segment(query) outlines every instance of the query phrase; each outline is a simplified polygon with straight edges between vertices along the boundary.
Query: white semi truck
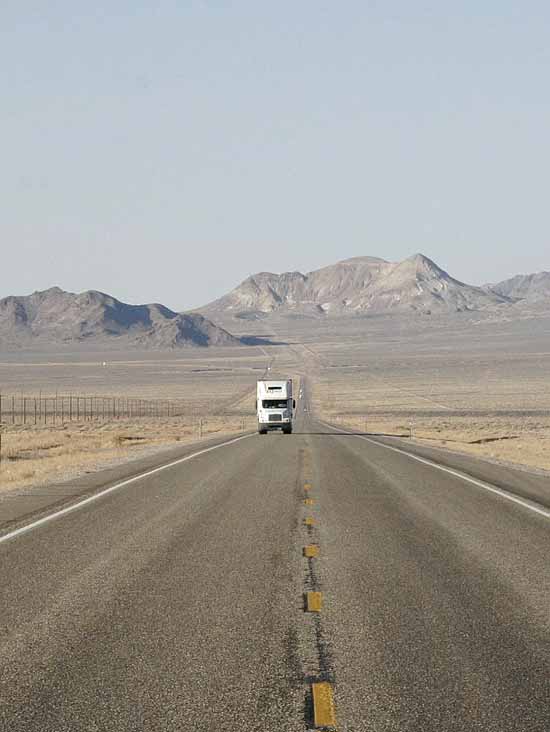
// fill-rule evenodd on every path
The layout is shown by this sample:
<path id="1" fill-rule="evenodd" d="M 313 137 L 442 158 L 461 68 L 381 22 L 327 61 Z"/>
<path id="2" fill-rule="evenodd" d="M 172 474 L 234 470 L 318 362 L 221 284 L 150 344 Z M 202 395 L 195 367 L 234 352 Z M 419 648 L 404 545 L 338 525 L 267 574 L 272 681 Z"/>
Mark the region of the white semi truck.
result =
<path id="1" fill-rule="evenodd" d="M 257 382 L 257 402 L 258 432 L 265 435 L 269 430 L 280 429 L 286 434 L 292 433 L 293 421 L 293 411 L 296 405 L 292 395 L 292 379 L 276 381 L 268 381 L 262 380 Z"/>

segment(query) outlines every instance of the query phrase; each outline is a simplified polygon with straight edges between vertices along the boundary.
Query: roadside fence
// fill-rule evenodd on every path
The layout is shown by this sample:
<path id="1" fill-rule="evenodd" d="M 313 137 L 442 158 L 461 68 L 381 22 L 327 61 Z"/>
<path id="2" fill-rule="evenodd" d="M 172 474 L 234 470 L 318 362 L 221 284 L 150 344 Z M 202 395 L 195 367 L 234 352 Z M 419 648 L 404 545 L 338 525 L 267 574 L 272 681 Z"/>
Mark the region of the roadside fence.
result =
<path id="1" fill-rule="evenodd" d="M 71 422 L 106 421 L 141 418 L 163 418 L 184 416 L 184 406 L 181 401 L 165 399 L 147 399 L 111 396 L 54 395 L 46 396 L 2 395 L 0 392 L 0 424 L 35 424 L 62 424 Z"/>

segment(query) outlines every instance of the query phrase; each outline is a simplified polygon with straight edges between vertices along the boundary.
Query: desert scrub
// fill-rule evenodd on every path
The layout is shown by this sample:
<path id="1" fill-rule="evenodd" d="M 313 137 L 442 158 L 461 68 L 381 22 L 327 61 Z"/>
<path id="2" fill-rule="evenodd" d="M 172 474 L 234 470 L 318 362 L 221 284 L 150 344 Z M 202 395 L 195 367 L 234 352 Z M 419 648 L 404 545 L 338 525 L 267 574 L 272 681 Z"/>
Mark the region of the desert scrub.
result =
<path id="1" fill-rule="evenodd" d="M 5 429 L 2 434 L 2 460 L 0 464 L 0 491 L 26 486 L 42 485 L 72 479 L 86 471 L 91 471 L 119 463 L 154 451 L 199 439 L 199 430 L 197 421 L 193 419 L 172 418 L 168 419 L 137 420 L 133 422 L 115 423 L 91 423 L 44 427 L 17 426 Z M 223 416 L 211 415 L 202 422 L 202 437 L 236 433 L 242 430 L 243 418 L 239 416 Z M 245 429 L 254 429 L 254 417 L 243 420 Z"/>

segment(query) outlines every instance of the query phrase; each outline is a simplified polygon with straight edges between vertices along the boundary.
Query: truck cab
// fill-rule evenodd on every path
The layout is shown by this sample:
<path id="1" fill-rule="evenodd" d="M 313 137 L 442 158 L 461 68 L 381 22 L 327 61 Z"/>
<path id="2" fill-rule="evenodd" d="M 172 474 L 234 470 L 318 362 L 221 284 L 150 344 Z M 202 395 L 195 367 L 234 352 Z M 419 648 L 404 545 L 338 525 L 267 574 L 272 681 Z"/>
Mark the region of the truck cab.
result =
<path id="1" fill-rule="evenodd" d="M 293 427 L 293 415 L 295 404 L 292 394 L 292 379 L 287 380 L 271 381 L 262 380 L 257 382 L 257 401 L 258 433 L 265 434 L 271 430 L 280 429 L 286 434 L 291 434 Z"/>

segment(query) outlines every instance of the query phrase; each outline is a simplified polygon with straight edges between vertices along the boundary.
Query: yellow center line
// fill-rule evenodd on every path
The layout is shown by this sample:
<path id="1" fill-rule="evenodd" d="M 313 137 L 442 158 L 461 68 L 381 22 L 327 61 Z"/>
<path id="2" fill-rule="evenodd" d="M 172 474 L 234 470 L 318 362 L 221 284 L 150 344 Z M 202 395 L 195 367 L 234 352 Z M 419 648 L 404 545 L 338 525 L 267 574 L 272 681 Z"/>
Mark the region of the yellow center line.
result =
<path id="1" fill-rule="evenodd" d="M 335 708 L 332 685 L 327 682 L 318 682 L 312 684 L 312 690 L 314 710 L 314 723 L 316 727 L 336 727 L 336 722 Z"/>
<path id="2" fill-rule="evenodd" d="M 308 558 L 313 558 L 318 556 L 319 554 L 319 546 L 315 545 L 308 545 L 304 547 L 304 556 Z"/>
<path id="3" fill-rule="evenodd" d="M 322 592 L 307 592 L 306 598 L 307 602 L 307 612 L 320 612 L 322 608 Z"/>

